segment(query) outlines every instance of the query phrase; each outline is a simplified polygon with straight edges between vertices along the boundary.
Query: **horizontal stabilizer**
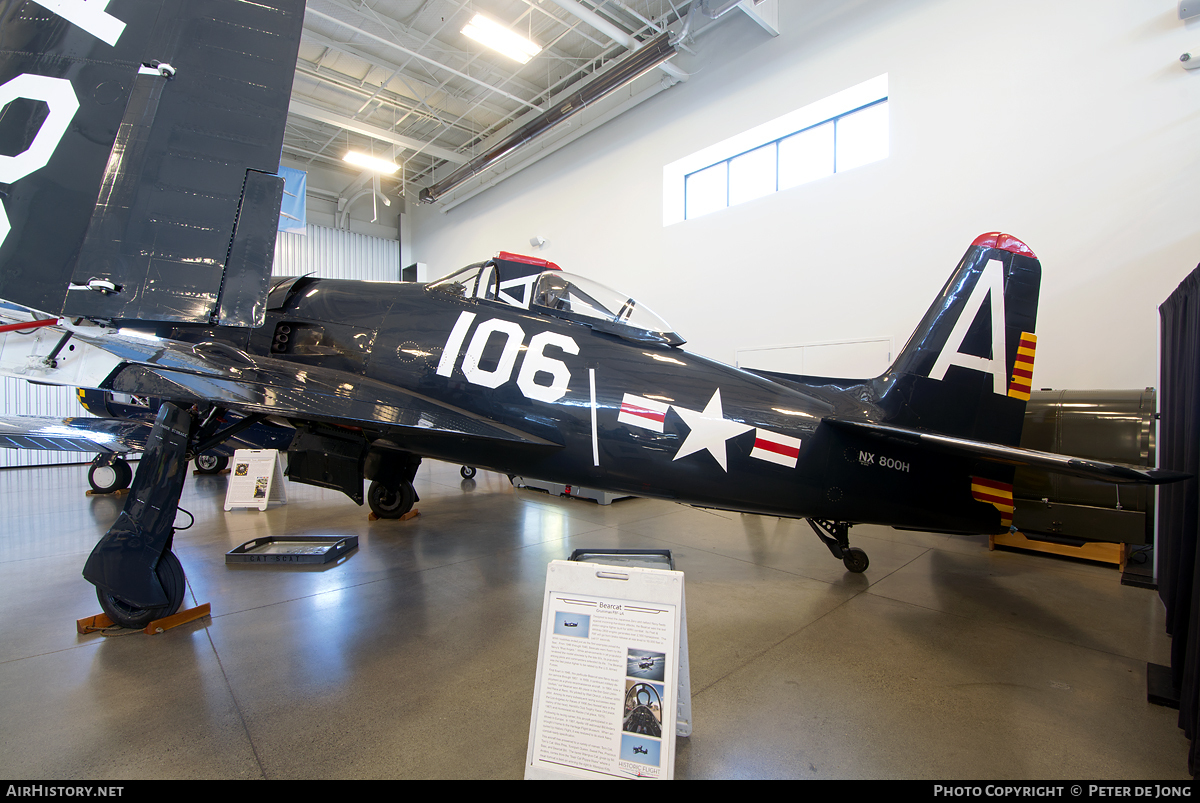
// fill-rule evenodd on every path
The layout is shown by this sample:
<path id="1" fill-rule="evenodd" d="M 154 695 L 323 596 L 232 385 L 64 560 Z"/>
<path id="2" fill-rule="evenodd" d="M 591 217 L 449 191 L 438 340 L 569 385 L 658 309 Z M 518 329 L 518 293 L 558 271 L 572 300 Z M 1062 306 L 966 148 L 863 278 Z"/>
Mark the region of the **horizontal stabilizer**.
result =
<path id="1" fill-rule="evenodd" d="M 1155 485 L 1183 480 L 1192 476 L 1181 472 L 1111 463 L 942 435 L 900 427 L 846 419 L 826 418 L 824 422 L 836 427 L 855 431 L 882 439 L 922 446 L 938 452 L 961 457 L 969 457 L 1012 466 L 1022 466 L 1094 480 L 1118 483 L 1141 483 Z"/>

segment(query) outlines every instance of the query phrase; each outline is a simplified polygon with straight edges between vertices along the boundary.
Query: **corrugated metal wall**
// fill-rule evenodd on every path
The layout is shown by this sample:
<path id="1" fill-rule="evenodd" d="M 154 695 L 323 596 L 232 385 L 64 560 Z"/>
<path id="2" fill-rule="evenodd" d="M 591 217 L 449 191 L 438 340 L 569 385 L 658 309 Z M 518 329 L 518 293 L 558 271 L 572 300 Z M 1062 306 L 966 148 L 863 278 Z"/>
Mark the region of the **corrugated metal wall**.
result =
<path id="1" fill-rule="evenodd" d="M 400 241 L 388 240 L 335 229 L 320 227 L 309 224 L 305 236 L 279 232 L 275 253 L 274 276 L 293 276 L 311 274 L 324 278 L 359 279 L 377 281 L 398 281 L 400 277 Z"/>
<path id="2" fill-rule="evenodd" d="M 310 274 L 325 278 L 343 278 L 382 281 L 398 281 L 400 273 L 400 241 L 382 239 L 340 230 L 308 225 L 306 236 L 278 233 L 273 274 L 281 277 Z M 0 415 L 29 415 L 65 418 L 89 415 L 79 403 L 73 388 L 33 385 L 23 380 L 0 376 Z M 0 448 L 0 467 L 90 462 L 92 455 L 78 452 L 51 452 Z"/>

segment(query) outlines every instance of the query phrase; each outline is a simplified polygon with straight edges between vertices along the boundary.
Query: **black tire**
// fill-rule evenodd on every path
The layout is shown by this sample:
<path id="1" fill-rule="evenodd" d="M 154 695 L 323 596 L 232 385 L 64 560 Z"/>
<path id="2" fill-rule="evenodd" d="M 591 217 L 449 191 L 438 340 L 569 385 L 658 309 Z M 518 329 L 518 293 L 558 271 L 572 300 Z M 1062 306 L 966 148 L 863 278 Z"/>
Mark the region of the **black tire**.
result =
<path id="1" fill-rule="evenodd" d="M 469 466 L 462 466 L 460 469 L 460 474 L 463 479 L 471 479 L 475 477 L 477 472 L 476 468 Z"/>
<path id="2" fill-rule="evenodd" d="M 148 608 L 141 608 L 126 602 L 97 587 L 97 597 L 104 612 L 114 623 L 122 627 L 134 629 L 143 629 L 152 621 L 171 615 L 178 611 L 182 603 L 186 588 L 185 574 L 177 557 L 169 549 L 162 556 L 156 569 L 156 574 L 168 598 L 168 603 L 164 606 Z"/>
<path id="3" fill-rule="evenodd" d="M 410 511 L 414 505 L 416 500 L 415 490 L 410 483 L 402 482 L 399 489 L 395 491 L 390 490 L 378 482 L 372 481 L 368 491 L 368 504 L 373 513 L 381 519 L 397 519 Z"/>
<path id="4" fill-rule="evenodd" d="M 195 468 L 198 473 L 207 475 L 218 474 L 226 469 L 229 463 L 229 458 L 210 454 L 201 454 L 196 457 L 194 461 Z"/>
<path id="5" fill-rule="evenodd" d="M 847 570 L 856 573 L 862 573 L 869 567 L 869 560 L 867 554 L 861 548 L 851 547 L 843 550 L 843 563 Z"/>
<path id="6" fill-rule="evenodd" d="M 94 462 L 88 470 L 88 481 L 93 491 L 98 494 L 110 494 L 129 487 L 133 474 L 132 469 L 126 461 L 120 458 L 115 458 L 107 462 Z"/>

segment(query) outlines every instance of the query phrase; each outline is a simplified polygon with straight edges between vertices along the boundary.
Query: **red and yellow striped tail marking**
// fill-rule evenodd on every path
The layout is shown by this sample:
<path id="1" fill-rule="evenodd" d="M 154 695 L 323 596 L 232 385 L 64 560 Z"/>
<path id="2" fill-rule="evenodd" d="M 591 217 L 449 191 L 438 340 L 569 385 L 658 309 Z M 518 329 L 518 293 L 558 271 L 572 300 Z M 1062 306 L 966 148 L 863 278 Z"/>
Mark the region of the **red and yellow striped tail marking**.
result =
<path id="1" fill-rule="evenodd" d="M 1036 343 L 1036 334 L 1022 332 L 1007 396 L 1025 401 L 1030 400 Z"/>
<path id="2" fill-rule="evenodd" d="M 1012 484 L 978 477 L 971 477 L 971 486 L 972 496 L 975 500 L 992 504 L 1001 513 L 1001 522 L 1003 526 L 1010 527 L 1012 523 L 1014 507 Z"/>

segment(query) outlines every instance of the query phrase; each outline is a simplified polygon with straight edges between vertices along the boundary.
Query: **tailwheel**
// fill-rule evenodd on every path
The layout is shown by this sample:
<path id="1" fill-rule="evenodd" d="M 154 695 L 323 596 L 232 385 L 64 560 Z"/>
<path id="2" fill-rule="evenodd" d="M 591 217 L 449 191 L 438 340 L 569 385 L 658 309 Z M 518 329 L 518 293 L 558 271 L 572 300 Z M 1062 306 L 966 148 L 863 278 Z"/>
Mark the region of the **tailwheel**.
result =
<path id="1" fill-rule="evenodd" d="M 114 623 L 122 627 L 133 629 L 143 629 L 152 621 L 172 615 L 178 611 L 182 603 L 186 587 L 185 575 L 179 559 L 168 549 L 162 555 L 156 568 L 156 575 L 164 590 L 168 599 L 167 605 L 157 607 L 143 608 L 128 602 L 97 587 L 97 597 L 104 612 Z"/>
<path id="2" fill-rule="evenodd" d="M 870 564 L 866 552 L 859 548 L 849 546 L 848 539 L 848 531 L 853 525 L 847 522 L 809 518 L 807 520 L 820 540 L 825 544 L 834 557 L 842 560 L 847 570 L 856 573 L 860 573 L 866 570 Z"/>
<path id="3" fill-rule="evenodd" d="M 389 519 L 398 519 L 411 510 L 416 501 L 416 493 L 411 483 L 402 481 L 397 491 L 390 489 L 376 481 L 372 481 L 368 491 L 368 504 L 373 513 L 380 518 Z"/>
<path id="4" fill-rule="evenodd" d="M 477 469 L 473 467 L 464 465 L 460 469 L 460 476 L 465 479 L 471 479 L 475 477 L 477 472 Z"/>
<path id="5" fill-rule="evenodd" d="M 129 487 L 133 474 L 132 468 L 123 458 L 100 455 L 93 461 L 88 472 L 88 481 L 93 491 L 98 494 L 109 494 Z"/>
<path id="6" fill-rule="evenodd" d="M 862 573 L 869 567 L 869 560 L 867 554 L 862 549 L 855 547 L 851 547 L 843 550 L 843 562 L 847 570 L 856 573 Z"/>

